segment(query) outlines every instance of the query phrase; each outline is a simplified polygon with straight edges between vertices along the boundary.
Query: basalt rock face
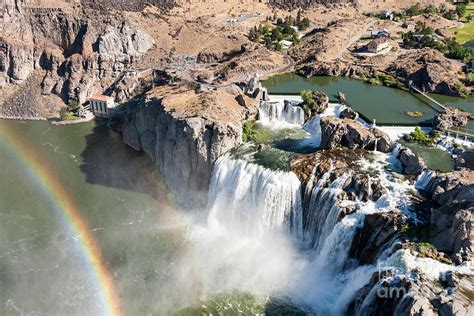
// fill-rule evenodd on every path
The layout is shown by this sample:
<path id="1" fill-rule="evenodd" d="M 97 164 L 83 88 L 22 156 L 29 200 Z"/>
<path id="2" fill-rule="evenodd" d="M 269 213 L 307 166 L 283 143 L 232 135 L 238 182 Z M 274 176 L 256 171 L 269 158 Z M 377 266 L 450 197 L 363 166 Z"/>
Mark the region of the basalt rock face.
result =
<path id="1" fill-rule="evenodd" d="M 341 194 L 340 198 L 348 200 L 375 201 L 385 193 L 386 189 L 378 177 L 378 172 L 374 170 L 369 171 L 364 169 L 364 165 L 372 159 L 372 153 L 362 150 L 350 150 L 346 148 L 338 148 L 336 149 L 319 151 L 313 154 L 298 156 L 293 159 L 290 164 L 291 169 L 298 177 L 305 187 L 306 191 L 311 190 L 306 185 L 313 185 L 323 178 L 325 174 L 330 173 L 330 176 L 324 180 L 323 186 L 331 183 L 337 179 L 349 175 L 341 186 Z M 311 183 L 308 182 L 312 179 Z"/>
<path id="2" fill-rule="evenodd" d="M 399 57 L 387 70 L 390 73 L 397 77 L 405 78 L 407 85 L 410 81 L 418 88 L 427 92 L 431 92 L 455 96 L 462 96 L 463 92 L 460 87 L 459 82 L 456 78 L 456 71 L 459 67 L 454 63 L 443 56 L 443 54 L 433 49 L 425 49 L 415 52 L 409 52 Z"/>
<path id="3" fill-rule="evenodd" d="M 456 169 L 460 170 L 461 169 L 465 169 L 474 170 L 474 150 L 457 149 L 453 152 L 456 156 Z"/>
<path id="4" fill-rule="evenodd" d="M 355 235 L 349 252 L 349 256 L 358 260 L 359 263 L 363 265 L 368 264 L 374 264 L 383 251 L 390 248 L 402 235 L 402 226 L 406 220 L 401 213 L 393 212 L 389 212 L 387 213 L 380 213 L 368 214 L 365 218 L 363 226 L 357 230 Z"/>
<path id="5" fill-rule="evenodd" d="M 17 10 L 10 9 L 5 12 L 12 12 L 3 17 L 8 23 L 4 23 L 0 38 L 0 85 L 9 89 L 24 82 L 29 76 L 36 72 L 45 72 L 41 85 L 43 95 L 49 95 L 53 94 L 61 97 L 65 103 L 84 103 L 91 94 L 100 93 L 111 84 L 119 74 L 139 60 L 154 44 L 153 38 L 140 28 L 127 22 L 123 16 L 109 20 L 106 15 L 101 15 L 96 11 L 83 12 L 80 8 L 59 9 L 35 8 L 24 7 L 20 2 Z"/>
<path id="6" fill-rule="evenodd" d="M 474 290 L 472 284 L 474 278 L 470 275 L 462 275 L 455 273 L 448 272 L 438 280 L 429 280 L 425 277 L 421 275 L 413 275 L 413 277 L 401 276 L 394 276 L 391 271 L 383 271 L 374 274 L 369 282 L 366 286 L 359 290 L 355 298 L 350 304 L 347 311 L 347 315 L 395 315 L 460 315 L 464 316 L 471 315 L 474 311 L 471 299 Z"/>
<path id="7" fill-rule="evenodd" d="M 446 111 L 436 116 L 433 120 L 433 128 L 439 130 L 446 130 L 455 127 L 462 127 L 466 126 L 469 122 L 469 120 L 474 120 L 474 114 L 458 109 L 450 111 Z"/>
<path id="8" fill-rule="evenodd" d="M 184 207 L 195 208 L 206 206 L 210 179 L 214 162 L 223 154 L 239 144 L 242 137 L 241 133 L 242 129 L 240 121 L 230 122 L 220 122 L 203 116 L 182 115 L 169 107 L 171 102 L 166 96 L 160 97 L 146 96 L 136 104 L 130 105 L 124 118 L 123 131 L 124 142 L 136 150 L 146 152 L 157 166 L 171 191 L 175 194 L 178 202 Z M 230 99 L 237 103 L 232 96 Z"/>
<path id="9" fill-rule="evenodd" d="M 321 118 L 321 129 L 322 135 L 321 148 L 328 149 L 336 148 L 339 145 L 344 145 L 351 149 L 356 149 L 356 148 L 372 150 L 375 149 L 382 152 L 389 152 L 392 146 L 392 142 L 387 134 L 377 129 L 368 129 L 358 122 L 350 119 L 339 119 L 333 116 L 330 116 Z"/>
<path id="10" fill-rule="evenodd" d="M 307 78 L 314 76 L 328 76 L 347 77 L 357 79 L 361 79 L 363 74 L 371 73 L 374 71 L 371 69 L 363 69 L 362 67 L 338 60 L 336 61 L 313 61 L 307 60 L 309 63 L 298 68 L 298 73 L 302 75 Z"/>
<path id="11" fill-rule="evenodd" d="M 433 209 L 431 213 L 431 240 L 438 250 L 442 251 L 448 254 L 454 262 L 459 263 L 473 259 L 474 230 L 473 232 L 474 208 L 474 175 L 473 171 L 464 170 L 445 174 L 433 178 L 426 190 L 432 194 L 432 199 L 441 206 Z"/>
<path id="12" fill-rule="evenodd" d="M 397 157 L 400 161 L 402 165 L 403 169 L 403 173 L 407 175 L 417 175 L 421 174 L 422 171 L 426 169 L 426 166 L 423 160 L 414 154 L 413 151 L 406 147 L 402 146 Z"/>
<path id="13" fill-rule="evenodd" d="M 340 117 L 344 119 L 345 118 L 352 119 L 356 119 L 358 115 L 358 113 L 350 107 L 345 108 L 340 114 Z"/>
<path id="14" fill-rule="evenodd" d="M 175 0 L 136 0 L 132 1 L 112 0 L 81 0 L 82 4 L 86 7 L 92 8 L 96 10 L 107 10 L 112 7 L 117 10 L 132 11 L 141 11 L 148 5 L 153 5 L 161 8 L 162 9 L 170 9 L 177 5 Z"/>

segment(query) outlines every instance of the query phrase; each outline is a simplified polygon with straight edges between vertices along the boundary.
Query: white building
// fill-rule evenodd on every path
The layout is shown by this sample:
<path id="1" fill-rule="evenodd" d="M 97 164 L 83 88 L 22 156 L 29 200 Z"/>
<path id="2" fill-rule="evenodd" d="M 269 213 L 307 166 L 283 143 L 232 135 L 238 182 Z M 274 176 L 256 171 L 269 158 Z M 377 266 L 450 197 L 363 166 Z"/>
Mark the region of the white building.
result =
<path id="1" fill-rule="evenodd" d="M 367 46 L 367 48 L 368 52 L 373 53 L 378 53 L 383 50 L 389 47 L 388 37 L 380 37 L 371 41 Z"/>
<path id="2" fill-rule="evenodd" d="M 89 102 L 93 112 L 95 116 L 100 117 L 107 117 L 112 116 L 115 112 L 117 106 L 113 98 L 109 96 L 101 95 L 96 95 L 89 98 Z"/>
<path id="3" fill-rule="evenodd" d="M 286 40 L 282 40 L 279 42 L 281 46 L 285 49 L 287 49 L 294 44 L 293 43 L 293 42 Z"/>

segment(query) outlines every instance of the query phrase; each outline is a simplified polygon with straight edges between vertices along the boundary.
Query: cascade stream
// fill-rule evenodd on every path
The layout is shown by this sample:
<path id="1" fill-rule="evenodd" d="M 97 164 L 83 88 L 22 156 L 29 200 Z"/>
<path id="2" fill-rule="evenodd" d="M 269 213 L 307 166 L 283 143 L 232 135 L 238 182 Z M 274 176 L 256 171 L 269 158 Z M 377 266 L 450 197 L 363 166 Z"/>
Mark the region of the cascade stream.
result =
<path id="1" fill-rule="evenodd" d="M 386 167 L 394 161 L 399 149 L 396 147 L 391 155 L 373 152 L 374 160 L 360 162 L 361 168 L 367 168 L 367 173 L 375 171 L 377 176 L 368 176 L 369 194 L 375 177 L 387 190 L 375 201 L 344 200 L 343 188 L 353 180 L 351 169 L 339 177 L 332 177 L 332 167 L 315 182 L 314 171 L 304 187 L 293 172 L 274 171 L 229 153 L 219 158 L 215 165 L 210 188 L 207 224 L 213 230 L 234 233 L 250 238 L 257 243 L 268 238 L 278 236 L 291 242 L 294 248 L 293 257 L 286 265 L 286 273 L 292 274 L 291 280 L 274 288 L 279 295 L 287 296 L 302 306 L 309 306 L 309 313 L 342 315 L 358 290 L 368 283 L 373 273 L 377 271 L 377 267 L 388 262 L 406 267 L 401 260 L 392 259 L 405 256 L 394 250 L 397 243 L 396 237 L 380 247 L 375 264 L 360 265 L 356 259 L 350 257 L 349 252 L 357 232 L 363 225 L 367 214 L 382 213 L 392 211 L 399 212 L 408 217 L 413 216 L 407 191 L 415 188 L 415 186 L 399 181 L 392 176 Z M 287 119 L 292 115 L 282 114 L 264 103 L 260 113 L 261 120 L 270 120 L 275 124 L 296 122 Z M 309 139 L 320 137 L 319 115 L 304 126 L 311 133 Z M 433 175 L 428 172 L 421 175 L 416 183 L 416 187 L 423 190 Z M 336 106 L 321 115 L 338 114 L 342 108 Z M 343 207 L 352 205 L 354 212 L 347 214 L 342 213 Z"/>

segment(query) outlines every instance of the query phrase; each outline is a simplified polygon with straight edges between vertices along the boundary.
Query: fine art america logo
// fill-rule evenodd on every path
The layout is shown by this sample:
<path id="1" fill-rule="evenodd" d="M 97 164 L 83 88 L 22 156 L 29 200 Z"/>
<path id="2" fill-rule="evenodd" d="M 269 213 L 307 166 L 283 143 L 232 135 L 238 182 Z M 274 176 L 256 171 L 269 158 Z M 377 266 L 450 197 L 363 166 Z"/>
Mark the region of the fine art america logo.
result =
<path id="1" fill-rule="evenodd" d="M 410 283 L 417 283 L 419 279 L 419 272 L 415 269 L 406 270 L 380 264 L 378 268 L 379 286 L 376 293 L 377 297 L 385 299 L 400 299 L 409 294 Z M 456 293 L 457 289 L 452 275 L 454 271 L 448 271 L 440 273 L 438 281 L 443 285 L 443 291 L 436 293 L 429 291 L 424 291 L 424 294 L 427 295 L 429 300 L 438 299 L 441 295 L 446 296 L 452 295 Z"/>

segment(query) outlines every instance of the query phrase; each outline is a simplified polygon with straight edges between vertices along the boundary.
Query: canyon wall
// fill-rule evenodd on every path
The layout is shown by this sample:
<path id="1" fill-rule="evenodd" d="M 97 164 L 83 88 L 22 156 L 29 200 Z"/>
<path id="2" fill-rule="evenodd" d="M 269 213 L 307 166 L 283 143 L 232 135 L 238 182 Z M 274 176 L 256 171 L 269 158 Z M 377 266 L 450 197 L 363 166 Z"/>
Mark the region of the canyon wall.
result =
<path id="1" fill-rule="evenodd" d="M 117 16 L 113 20 L 97 11 L 65 6 L 52 8 L 24 5 L 18 1 L 4 3 L 2 19 L 3 23 L 0 38 L 0 88 L 3 88 L 3 102 L 9 103 L 10 108 L 0 107 L 1 114 L 5 116 L 14 116 L 12 112 L 21 114 L 21 108 L 32 100 L 17 104 L 12 103 L 16 89 L 20 93 L 33 85 L 32 78 L 39 78 L 40 85 L 35 81 L 34 87 L 40 89 L 36 94 L 59 96 L 65 104 L 75 105 L 84 103 L 91 95 L 102 92 L 125 70 L 133 66 L 149 50 L 154 46 L 154 39 L 137 25 L 129 22 L 124 16 Z"/>
<path id="2" fill-rule="evenodd" d="M 123 133 L 124 142 L 136 150 L 143 150 L 148 154 L 159 169 L 169 188 L 181 206 L 189 208 L 204 207 L 207 203 L 209 184 L 214 163 L 220 156 L 240 144 L 242 139 L 242 127 L 241 123 L 248 109 L 238 104 L 233 93 L 227 92 L 212 92 L 196 94 L 192 91 L 184 91 L 177 89 L 177 91 L 154 91 L 135 103 L 128 106 L 128 113 L 124 116 Z M 199 113 L 189 110 L 203 105 Z M 221 111 L 226 108 L 226 113 Z"/>

